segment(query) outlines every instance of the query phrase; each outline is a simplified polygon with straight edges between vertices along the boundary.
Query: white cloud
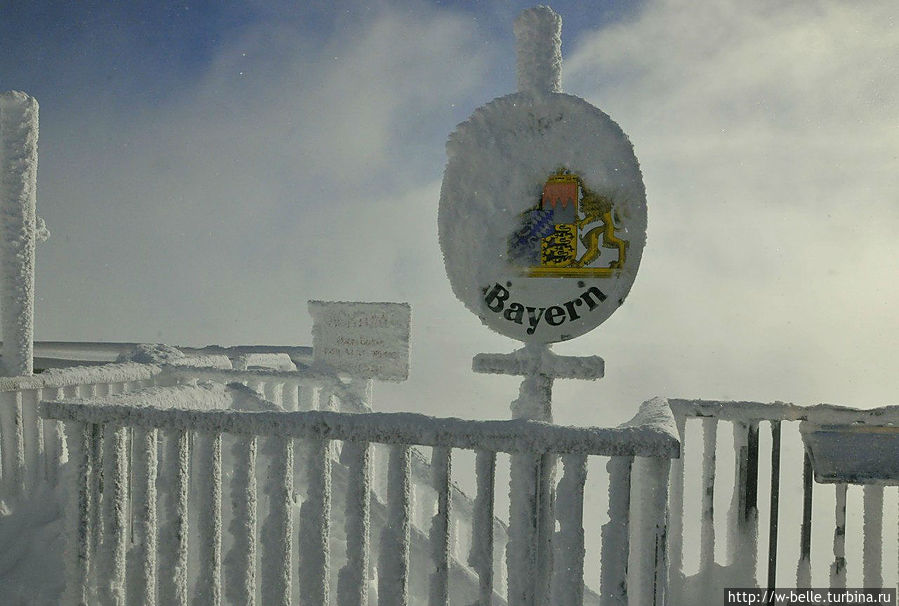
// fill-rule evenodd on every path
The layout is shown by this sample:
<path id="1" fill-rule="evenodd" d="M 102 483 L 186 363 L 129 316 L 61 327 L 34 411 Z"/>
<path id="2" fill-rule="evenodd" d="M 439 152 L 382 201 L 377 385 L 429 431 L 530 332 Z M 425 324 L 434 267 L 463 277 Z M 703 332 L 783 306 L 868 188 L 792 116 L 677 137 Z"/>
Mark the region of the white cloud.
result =
<path id="1" fill-rule="evenodd" d="M 414 13 L 383 8 L 368 21 L 352 22 L 328 36 L 311 39 L 295 26 L 264 21 L 225 45 L 207 73 L 194 85 L 175 92 L 158 107 L 89 116 L 55 160 L 41 175 L 41 211 L 57 235 L 39 250 L 39 338 L 142 340 L 163 339 L 175 343 L 240 342 L 304 343 L 309 337 L 305 305 L 307 298 L 390 298 L 388 287 L 406 280 L 436 283 L 444 279 L 430 270 L 423 275 L 410 251 L 410 234 L 433 227 L 433 221 L 410 232 L 406 216 L 424 202 L 436 214 L 436 184 L 443 162 L 442 144 L 452 124 L 451 103 L 472 93 L 485 67 L 485 54 L 472 41 L 472 33 L 461 17 L 428 9 Z M 422 155 L 412 142 L 423 133 L 432 138 L 430 171 L 422 172 Z"/>
<path id="2" fill-rule="evenodd" d="M 893 309 L 899 306 L 899 289 L 892 286 L 899 263 L 899 205 L 899 66 L 895 3 L 791 3 L 722 1 L 702 4 L 664 0 L 649 4 L 634 20 L 582 36 L 563 66 L 564 87 L 603 108 L 629 132 L 641 162 L 648 191 L 650 226 L 643 267 L 627 306 L 602 329 L 613 336 L 601 342 L 629 343 L 620 356 L 636 369 L 628 377 L 644 376 L 641 386 L 669 395 L 795 400 L 804 403 L 826 400 L 868 407 L 896 400 L 887 361 L 899 328 Z"/>

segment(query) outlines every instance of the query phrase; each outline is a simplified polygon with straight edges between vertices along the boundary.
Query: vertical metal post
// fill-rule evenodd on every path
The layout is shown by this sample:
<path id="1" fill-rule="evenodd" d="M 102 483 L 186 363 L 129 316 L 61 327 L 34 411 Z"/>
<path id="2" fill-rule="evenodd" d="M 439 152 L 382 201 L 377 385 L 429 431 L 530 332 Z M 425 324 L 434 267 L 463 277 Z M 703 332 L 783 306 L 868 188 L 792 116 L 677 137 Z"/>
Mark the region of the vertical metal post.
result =
<path id="1" fill-rule="evenodd" d="M 797 572 L 797 587 L 811 587 L 811 582 L 810 560 L 811 548 L 812 499 L 813 481 L 813 473 L 810 456 L 805 451 L 803 469 L 803 514 L 800 538 L 800 557 Z"/>
<path id="2" fill-rule="evenodd" d="M 778 524 L 779 490 L 781 437 L 781 420 L 771 420 L 772 446 L 771 471 L 770 514 L 767 583 L 768 589 L 775 589 L 776 583 L 777 538 Z"/>

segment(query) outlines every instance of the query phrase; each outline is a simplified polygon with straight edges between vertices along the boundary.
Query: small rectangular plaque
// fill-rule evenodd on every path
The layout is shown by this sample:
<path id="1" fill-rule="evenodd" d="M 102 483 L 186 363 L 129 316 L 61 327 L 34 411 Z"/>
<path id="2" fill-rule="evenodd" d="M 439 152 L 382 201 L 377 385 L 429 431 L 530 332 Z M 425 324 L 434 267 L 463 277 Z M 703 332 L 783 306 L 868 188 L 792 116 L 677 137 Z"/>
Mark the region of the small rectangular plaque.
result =
<path id="1" fill-rule="evenodd" d="M 402 381 L 408 379 L 410 360 L 410 348 L 411 306 L 407 303 L 340 302 L 309 301 L 308 305 L 313 321 L 313 352 L 315 360 L 332 366 L 353 376 L 392 381 Z"/>

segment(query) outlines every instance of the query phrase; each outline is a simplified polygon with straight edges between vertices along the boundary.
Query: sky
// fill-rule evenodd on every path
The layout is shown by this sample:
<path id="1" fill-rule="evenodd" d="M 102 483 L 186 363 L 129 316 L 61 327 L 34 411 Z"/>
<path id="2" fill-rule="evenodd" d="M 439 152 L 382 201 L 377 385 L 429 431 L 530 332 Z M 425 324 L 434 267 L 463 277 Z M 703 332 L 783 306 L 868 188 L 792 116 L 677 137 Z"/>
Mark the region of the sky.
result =
<path id="1" fill-rule="evenodd" d="M 489 330 L 452 295 L 437 241 L 437 208 L 448 134 L 476 108 L 516 89 L 513 20 L 528 2 L 240 2 L 26 3 L 2 0 L 0 4 L 0 90 L 25 90 L 41 103 L 37 209 L 53 234 L 37 251 L 36 339 L 45 340 L 132 341 L 177 344 L 312 344 L 307 300 L 406 301 L 413 306 L 412 369 L 408 382 L 375 386 L 375 408 L 479 418 L 507 418 L 518 378 L 473 375 L 470 358 L 479 352 L 510 353 L 518 344 Z M 559 354 L 603 356 L 607 375 L 597 382 L 558 381 L 553 412 L 558 423 L 608 425 L 628 419 L 641 401 L 656 396 L 836 403 L 864 407 L 898 403 L 894 349 L 899 337 L 899 102 L 899 6 L 895 2 L 645 0 L 638 2 L 554 2 L 563 20 L 562 88 L 607 112 L 630 135 L 646 183 L 649 224 L 642 265 L 626 303 L 597 330 L 554 348 Z"/>

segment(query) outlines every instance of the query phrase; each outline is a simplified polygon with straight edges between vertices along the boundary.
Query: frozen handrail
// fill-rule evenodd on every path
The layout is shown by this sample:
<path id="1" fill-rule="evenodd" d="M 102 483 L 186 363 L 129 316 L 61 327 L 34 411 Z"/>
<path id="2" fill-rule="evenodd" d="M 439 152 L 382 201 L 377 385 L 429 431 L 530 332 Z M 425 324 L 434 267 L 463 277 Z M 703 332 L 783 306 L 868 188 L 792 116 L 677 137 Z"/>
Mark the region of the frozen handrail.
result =
<path id="1" fill-rule="evenodd" d="M 328 411 L 248 412 L 223 410 L 195 411 L 121 405 L 89 405 L 68 401 L 43 401 L 39 413 L 45 418 L 95 424 L 114 423 L 149 428 L 176 430 L 200 430 L 233 434 L 278 436 L 292 438 L 327 439 L 409 445 L 436 446 L 500 452 L 559 453 L 610 456 L 678 457 L 679 441 L 659 425 L 612 428 L 563 427 L 526 420 L 491 421 L 473 421 L 454 418 L 440 418 L 412 413 L 344 413 Z"/>
<path id="2" fill-rule="evenodd" d="M 99 366 L 88 366 L 51 369 L 38 375 L 17 377 L 0 377 L 0 392 L 7 392 L 23 390 L 32 390 L 101 383 L 116 383 L 146 380 L 153 378 L 162 372 L 162 368 L 156 365 L 133 363 L 115 363 Z"/>
<path id="3" fill-rule="evenodd" d="M 187 368 L 171 366 L 167 366 L 166 371 L 175 378 L 185 380 L 203 380 L 227 382 L 271 381 L 278 382 L 308 382 L 318 387 L 329 387 L 346 408 L 356 411 L 365 411 L 367 407 L 358 395 L 354 394 L 336 375 L 333 371 L 306 367 L 291 371 L 268 369 L 259 369 L 247 370 L 194 367 Z"/>
<path id="4" fill-rule="evenodd" d="M 85 406 L 115 406 L 134 409 L 148 407 L 158 410 L 176 409 L 181 410 L 187 409 L 196 411 L 229 409 L 238 410 L 280 410 L 277 406 L 260 397 L 253 391 L 239 384 L 202 383 L 198 385 L 157 386 L 131 392 L 65 400 L 74 404 Z"/>
<path id="5" fill-rule="evenodd" d="M 899 423 L 899 406 L 894 405 L 871 409 L 861 409 L 822 403 L 810 406 L 803 406 L 781 402 L 765 403 L 749 401 L 724 401 L 677 399 L 669 399 L 668 402 L 673 412 L 678 416 L 713 417 L 728 421 L 757 421 L 761 420 L 780 421 L 802 421 L 807 420 L 819 423 L 851 423 L 874 424 Z"/>

